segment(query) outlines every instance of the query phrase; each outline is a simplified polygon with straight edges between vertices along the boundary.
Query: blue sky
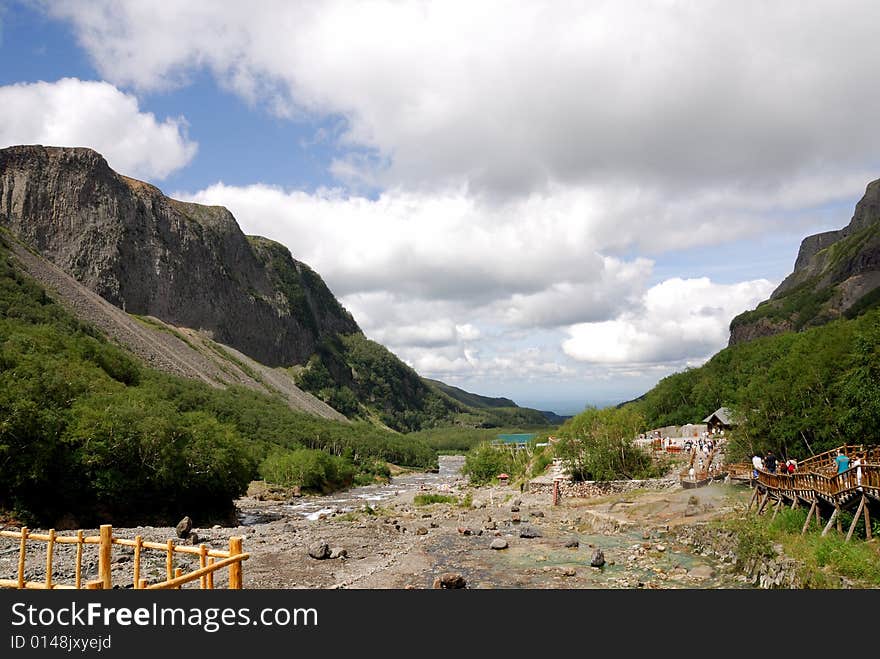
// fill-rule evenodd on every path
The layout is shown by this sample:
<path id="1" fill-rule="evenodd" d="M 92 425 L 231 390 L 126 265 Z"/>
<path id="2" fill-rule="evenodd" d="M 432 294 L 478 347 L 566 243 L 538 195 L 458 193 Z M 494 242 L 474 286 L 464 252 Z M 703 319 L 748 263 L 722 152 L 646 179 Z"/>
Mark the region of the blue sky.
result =
<path id="1" fill-rule="evenodd" d="M 597 3 L 521 2 L 318 2 L 301 5 L 268 0 L 251 8 L 236 2 L 12 2 L 0 3 L 0 146 L 33 142 L 95 147 L 118 172 L 151 181 L 172 196 L 230 207 L 245 232 L 274 237 L 320 273 L 370 337 L 382 342 L 423 374 L 470 390 L 564 413 L 636 397 L 670 372 L 701 363 L 726 344 L 729 320 L 764 299 L 791 269 L 802 237 L 844 225 L 868 182 L 880 176 L 876 126 L 880 97 L 874 80 L 880 49 L 871 28 L 880 10 L 871 2 L 814 2 L 791 21 L 792 4 L 643 2 Z"/>

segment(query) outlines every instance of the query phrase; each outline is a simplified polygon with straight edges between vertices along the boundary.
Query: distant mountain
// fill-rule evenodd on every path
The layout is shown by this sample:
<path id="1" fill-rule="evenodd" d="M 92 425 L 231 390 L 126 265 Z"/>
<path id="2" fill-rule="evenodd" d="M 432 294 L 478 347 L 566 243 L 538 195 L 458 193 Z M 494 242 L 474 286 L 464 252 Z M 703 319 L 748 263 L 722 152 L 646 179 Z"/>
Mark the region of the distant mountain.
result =
<path id="1" fill-rule="evenodd" d="M 853 318 L 872 308 L 880 306 L 880 179 L 868 184 L 865 194 L 858 203 L 850 223 L 842 229 L 809 236 L 802 241 L 792 274 L 787 277 L 771 295 L 770 299 L 759 304 L 756 309 L 741 314 L 731 321 L 729 346 L 745 342 L 761 337 L 821 325 L 838 318 Z"/>
<path id="2" fill-rule="evenodd" d="M 559 415 L 552 411 L 541 411 L 541 413 L 545 418 L 550 425 L 560 425 L 566 421 L 572 418 L 572 416 L 565 416 Z"/>
<path id="3" fill-rule="evenodd" d="M 440 381 L 427 378 L 422 378 L 427 382 L 454 399 L 470 407 L 481 408 L 518 407 L 516 403 L 510 399 L 501 397 L 488 397 L 468 392 L 455 386 L 449 385 Z"/>
<path id="4" fill-rule="evenodd" d="M 554 420 L 560 418 L 552 412 L 545 412 L 519 406 L 511 399 L 500 397 L 488 397 L 472 393 L 437 380 L 422 378 L 426 383 L 444 395 L 469 409 L 458 417 L 459 421 L 466 423 L 468 418 L 477 425 L 484 427 L 497 427 L 517 425 L 541 425 L 561 423 Z"/>

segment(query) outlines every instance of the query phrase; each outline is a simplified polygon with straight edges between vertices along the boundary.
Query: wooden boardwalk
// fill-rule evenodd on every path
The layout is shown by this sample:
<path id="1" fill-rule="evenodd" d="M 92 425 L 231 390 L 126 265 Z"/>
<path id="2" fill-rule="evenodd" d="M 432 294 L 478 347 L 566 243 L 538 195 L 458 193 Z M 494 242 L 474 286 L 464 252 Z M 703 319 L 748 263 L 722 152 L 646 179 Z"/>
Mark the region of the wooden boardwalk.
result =
<path id="1" fill-rule="evenodd" d="M 783 505 L 795 508 L 801 505 L 809 506 L 808 516 L 802 530 L 804 534 L 814 519 L 820 527 L 827 518 L 821 535 L 826 535 L 836 523 L 838 532 L 843 532 L 840 516 L 841 511 L 854 511 L 853 520 L 846 536 L 847 541 L 851 538 L 860 518 L 864 517 L 867 540 L 872 538 L 871 515 L 880 513 L 880 446 L 848 445 L 841 447 L 851 460 L 857 455 L 861 457 L 861 465 L 852 467 L 841 473 L 836 473 L 835 458 L 838 448 L 800 462 L 794 474 L 774 474 L 758 469 L 758 477 L 754 481 L 756 487 L 748 508 L 755 504 L 757 514 L 763 514 L 768 506 L 772 504 L 774 518 Z"/>

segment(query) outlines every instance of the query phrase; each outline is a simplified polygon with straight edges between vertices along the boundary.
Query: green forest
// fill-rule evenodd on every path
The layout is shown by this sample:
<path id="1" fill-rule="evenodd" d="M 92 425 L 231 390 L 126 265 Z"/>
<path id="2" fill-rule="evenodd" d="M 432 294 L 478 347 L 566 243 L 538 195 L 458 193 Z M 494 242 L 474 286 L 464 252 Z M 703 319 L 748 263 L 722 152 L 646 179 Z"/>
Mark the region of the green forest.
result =
<path id="1" fill-rule="evenodd" d="M 697 422 L 719 407 L 726 406 L 732 409 L 738 422 L 730 444 L 731 460 L 772 449 L 780 455 L 801 458 L 830 449 L 844 443 L 877 443 L 880 424 L 880 309 L 871 309 L 852 319 L 839 319 L 822 326 L 763 338 L 723 349 L 702 366 L 666 377 L 640 399 L 626 405 L 641 413 L 648 428 Z"/>
<path id="2" fill-rule="evenodd" d="M 0 508 L 29 523 L 55 524 L 62 516 L 73 517 L 78 526 L 101 520 L 137 524 L 176 521 L 184 513 L 204 520 L 229 518 L 234 498 L 242 494 L 251 480 L 262 477 L 320 492 L 388 476 L 387 462 L 422 468 L 436 465 L 436 452 L 424 441 L 384 430 L 372 424 L 332 422 L 292 411 L 283 400 L 242 388 L 217 389 L 147 368 L 127 352 L 107 342 L 97 330 L 78 321 L 50 298 L 43 289 L 13 267 L 4 237 L 0 234 Z"/>

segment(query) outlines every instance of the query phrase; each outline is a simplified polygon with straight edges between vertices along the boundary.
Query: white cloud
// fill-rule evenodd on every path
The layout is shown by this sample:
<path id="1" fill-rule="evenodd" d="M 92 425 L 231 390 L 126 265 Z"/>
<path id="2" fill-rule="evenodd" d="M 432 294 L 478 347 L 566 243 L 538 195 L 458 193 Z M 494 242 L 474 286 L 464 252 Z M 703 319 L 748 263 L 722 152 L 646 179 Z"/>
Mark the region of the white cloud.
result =
<path id="1" fill-rule="evenodd" d="M 343 0 L 309 3 L 266 0 L 255 8 L 235 0 L 167 0 L 160 11 L 137 0 L 62 0 L 45 4 L 50 14 L 69 20 L 105 78 L 149 90 L 177 85 L 202 68 L 243 98 L 283 115 L 339 115 L 346 120 L 342 143 L 367 149 L 374 156 L 343 154 L 334 168 L 338 174 L 387 186 L 430 188 L 462 185 L 503 198 L 561 185 L 631 180 L 669 192 L 733 185 L 748 196 L 777 190 L 802 176 L 841 175 L 875 165 L 880 136 L 871 126 L 880 112 L 880 87 L 871 84 L 880 52 L 875 26 L 880 20 L 880 4 L 866 0 L 819 1 L 800 7 L 762 1 L 679 3 L 666 0 L 589 3 L 536 0 L 526 3 L 461 0 L 353 3 Z"/>
<path id="2" fill-rule="evenodd" d="M 198 144 L 188 139 L 186 121 L 182 118 L 167 118 L 160 123 L 152 113 L 140 112 L 136 98 L 105 82 L 83 81 L 73 78 L 67 78 L 52 82 L 23 83 L 0 87 L 0 147 L 22 144 L 40 144 L 56 146 L 81 146 L 93 148 L 104 156 L 113 169 L 130 176 L 149 179 L 161 179 L 185 165 L 195 156 Z"/>
<path id="3" fill-rule="evenodd" d="M 563 344 L 564 352 L 576 360 L 601 364 L 663 364 L 693 362 L 699 363 L 727 344 L 729 321 L 739 312 L 753 307 L 760 301 L 767 298 L 774 287 L 773 283 L 763 279 L 727 285 L 712 283 L 708 278 L 688 279 L 673 278 L 656 285 L 645 292 L 641 309 L 623 314 L 618 318 L 601 322 L 576 324 L 567 329 L 570 336 Z"/>

